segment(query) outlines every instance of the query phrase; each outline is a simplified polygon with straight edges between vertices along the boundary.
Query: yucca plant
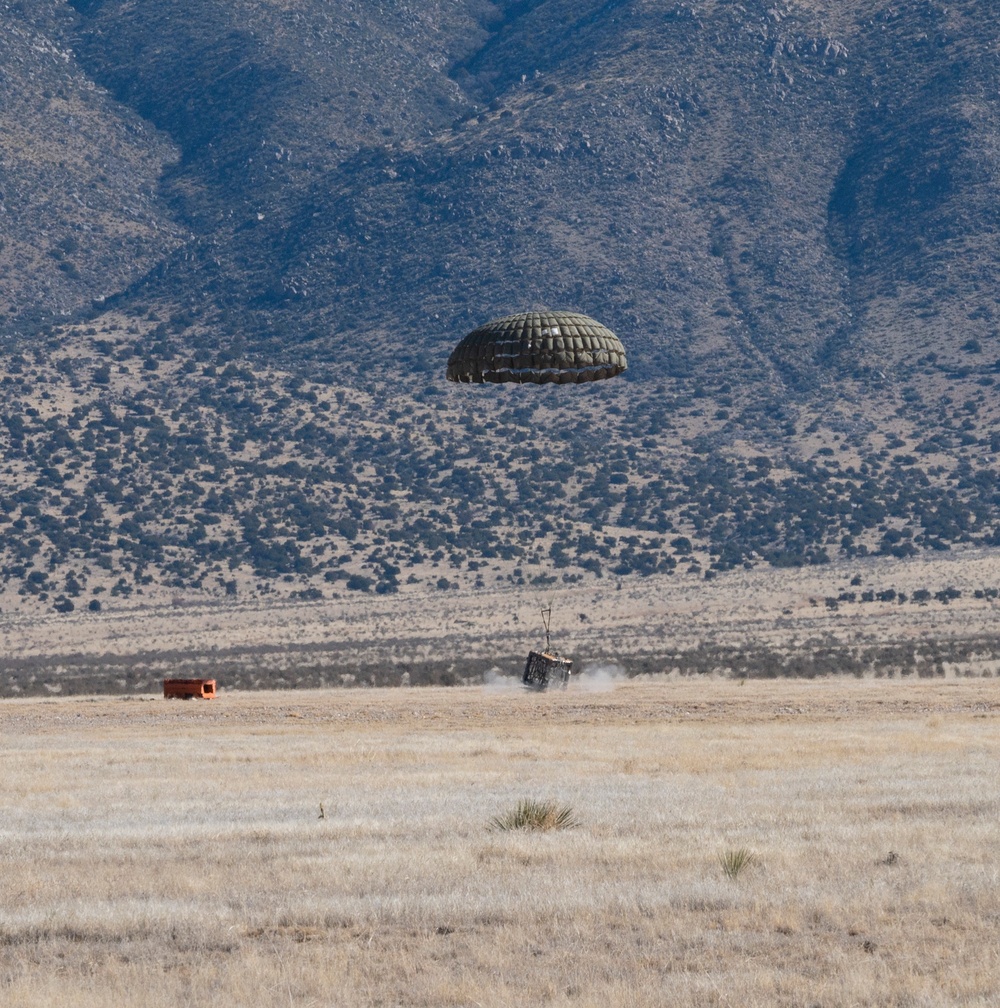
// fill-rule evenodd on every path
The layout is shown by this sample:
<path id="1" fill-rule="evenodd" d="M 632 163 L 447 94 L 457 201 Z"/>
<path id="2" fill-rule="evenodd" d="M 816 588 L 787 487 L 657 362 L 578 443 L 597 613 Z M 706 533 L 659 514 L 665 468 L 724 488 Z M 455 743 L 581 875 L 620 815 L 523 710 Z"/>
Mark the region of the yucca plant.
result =
<path id="1" fill-rule="evenodd" d="M 523 799 L 514 808 L 490 819 L 490 827 L 495 830 L 506 831 L 522 829 L 546 831 L 573 828 L 580 825 L 571 807 L 548 801 L 538 801 L 530 799 Z"/>
<path id="2" fill-rule="evenodd" d="M 738 878 L 743 871 L 756 861 L 756 856 L 754 852 L 746 848 L 729 849 L 719 855 L 719 861 L 723 871 L 727 877 L 734 880 Z"/>

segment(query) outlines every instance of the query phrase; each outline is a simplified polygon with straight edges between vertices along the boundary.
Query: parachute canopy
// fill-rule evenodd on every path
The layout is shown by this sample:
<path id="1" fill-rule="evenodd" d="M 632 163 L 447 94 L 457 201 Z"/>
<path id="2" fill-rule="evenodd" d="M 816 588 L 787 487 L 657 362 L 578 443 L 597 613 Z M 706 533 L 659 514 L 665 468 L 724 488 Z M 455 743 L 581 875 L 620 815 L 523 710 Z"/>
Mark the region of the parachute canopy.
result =
<path id="1" fill-rule="evenodd" d="M 490 322 L 472 331 L 456 347 L 448 360 L 447 379 L 467 383 L 579 383 L 614 377 L 627 368 L 624 348 L 616 335 L 594 319 L 582 314 L 562 311 L 516 313 Z"/>

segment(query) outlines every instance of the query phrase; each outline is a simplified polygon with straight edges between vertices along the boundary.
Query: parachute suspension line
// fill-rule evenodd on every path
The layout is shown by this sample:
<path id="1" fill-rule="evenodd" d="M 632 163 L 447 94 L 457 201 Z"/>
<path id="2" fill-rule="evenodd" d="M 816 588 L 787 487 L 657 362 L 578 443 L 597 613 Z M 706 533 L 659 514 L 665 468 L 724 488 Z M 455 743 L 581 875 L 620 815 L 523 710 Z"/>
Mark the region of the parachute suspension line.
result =
<path id="1" fill-rule="evenodd" d="M 552 609 L 551 602 L 548 606 L 541 609 L 541 613 L 546 639 L 545 650 L 547 654 L 550 650 L 550 628 Z"/>

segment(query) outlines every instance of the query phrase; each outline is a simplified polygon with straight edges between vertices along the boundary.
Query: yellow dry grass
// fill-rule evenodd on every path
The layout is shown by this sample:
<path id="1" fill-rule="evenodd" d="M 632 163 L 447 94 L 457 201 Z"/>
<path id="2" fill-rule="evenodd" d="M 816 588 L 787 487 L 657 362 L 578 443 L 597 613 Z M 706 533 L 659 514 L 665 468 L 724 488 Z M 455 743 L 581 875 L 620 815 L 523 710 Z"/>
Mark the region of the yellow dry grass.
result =
<path id="1" fill-rule="evenodd" d="M 757 682 L 652 680 L 601 693 L 530 694 L 470 689 L 225 695 L 217 701 L 57 700 L 0 702 L 0 1003 L 9 1008 L 136 1006 L 633 1006 L 988 1006 L 1000 1002 L 999 688 L 990 681 L 910 682 L 863 681 Z M 527 796 L 570 805 L 582 825 L 567 831 L 506 833 L 489 830 L 489 819 Z M 742 847 L 755 861 L 733 881 L 723 873 L 719 856 Z"/>

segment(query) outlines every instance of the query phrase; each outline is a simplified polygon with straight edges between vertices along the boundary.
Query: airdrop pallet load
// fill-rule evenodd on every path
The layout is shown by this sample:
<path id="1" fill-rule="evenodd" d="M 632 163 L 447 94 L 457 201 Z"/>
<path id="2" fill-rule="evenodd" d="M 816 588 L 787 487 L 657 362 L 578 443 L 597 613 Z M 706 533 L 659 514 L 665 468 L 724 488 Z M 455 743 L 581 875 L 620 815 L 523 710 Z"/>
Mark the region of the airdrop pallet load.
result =
<path id="1" fill-rule="evenodd" d="M 548 689 L 552 685 L 559 685 L 563 690 L 567 687 L 572 671 L 572 661 L 560 655 L 550 647 L 550 635 L 551 605 L 541 610 L 546 637 L 545 651 L 529 651 L 522 679 L 523 686 L 540 691 Z"/>
<path id="2" fill-rule="evenodd" d="M 572 664 L 571 660 L 549 652 L 547 648 L 545 652 L 530 651 L 528 656 L 522 679 L 523 685 L 538 690 L 545 690 L 551 685 L 558 684 L 565 689 L 568 684 L 572 671 Z"/>

